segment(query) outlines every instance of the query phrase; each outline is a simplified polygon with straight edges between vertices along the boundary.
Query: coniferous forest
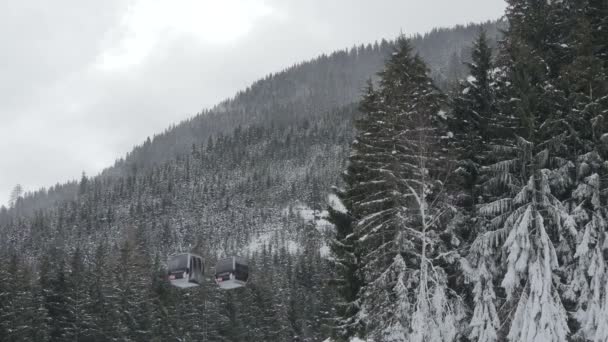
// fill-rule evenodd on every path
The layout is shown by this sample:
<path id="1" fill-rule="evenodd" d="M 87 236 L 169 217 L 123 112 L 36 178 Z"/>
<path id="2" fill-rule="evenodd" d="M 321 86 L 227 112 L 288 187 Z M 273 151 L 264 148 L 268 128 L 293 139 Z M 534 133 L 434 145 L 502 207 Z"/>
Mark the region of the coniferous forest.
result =
<path id="1" fill-rule="evenodd" d="M 32 192 L 16 187 L 9 206 L 0 209 L 0 341 L 426 341 L 528 342 L 608 341 L 608 2 L 604 0 L 509 0 L 504 20 L 433 31 L 428 34 L 358 46 L 302 63 L 258 81 L 235 96 L 143 142 L 102 173 Z M 203 256 L 208 281 L 195 289 L 176 289 L 166 281 L 167 256 L 188 250 Z M 216 259 L 232 255 L 248 257 L 251 276 L 246 287 L 229 291 L 219 290 L 211 278 Z"/>

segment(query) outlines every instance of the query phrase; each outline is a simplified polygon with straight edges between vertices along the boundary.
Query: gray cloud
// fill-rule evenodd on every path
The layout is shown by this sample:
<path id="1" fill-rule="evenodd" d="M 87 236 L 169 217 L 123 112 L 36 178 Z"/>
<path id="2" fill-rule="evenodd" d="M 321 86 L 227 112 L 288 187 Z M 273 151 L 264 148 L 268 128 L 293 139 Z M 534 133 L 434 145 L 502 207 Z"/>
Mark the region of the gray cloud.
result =
<path id="1" fill-rule="evenodd" d="M 204 40 L 194 32 L 162 30 L 153 36 L 155 40 L 143 58 L 125 68 L 99 68 L 104 53 L 121 48 L 121 42 L 134 42 L 124 15 L 138 8 L 119 0 L 87 2 L 76 0 L 30 1 L 4 2 L 0 7 L 0 41 L 3 45 L 0 59 L 0 152 L 0 204 L 5 202 L 12 187 L 19 182 L 28 190 L 79 177 L 81 170 L 93 175 L 149 136 L 222 100 L 259 78 L 295 63 L 336 49 L 396 36 L 402 30 L 406 33 L 425 32 L 433 27 L 480 21 L 500 17 L 505 5 L 502 0 L 435 0 L 417 1 L 411 0 L 355 1 L 349 0 L 321 1 L 294 1 L 270 0 L 263 2 L 271 11 L 253 19 L 245 32 L 223 42 Z M 256 1 L 238 0 L 254 6 Z"/>

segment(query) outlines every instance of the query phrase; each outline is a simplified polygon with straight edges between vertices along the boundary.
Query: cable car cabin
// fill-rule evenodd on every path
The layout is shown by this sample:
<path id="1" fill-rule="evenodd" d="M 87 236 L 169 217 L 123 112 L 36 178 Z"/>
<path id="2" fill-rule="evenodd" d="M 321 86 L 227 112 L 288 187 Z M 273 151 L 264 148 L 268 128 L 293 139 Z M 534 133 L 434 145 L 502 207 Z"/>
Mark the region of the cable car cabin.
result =
<path id="1" fill-rule="evenodd" d="M 182 288 L 194 287 L 200 285 L 203 281 L 204 267 L 202 258 L 197 255 L 189 253 L 185 253 L 183 254 L 173 255 L 168 260 L 168 279 L 172 285 Z"/>
<path id="2" fill-rule="evenodd" d="M 242 287 L 246 285 L 248 279 L 249 273 L 247 261 L 241 257 L 231 257 L 227 258 L 221 259 L 217 262 L 215 269 L 215 280 L 219 287 L 223 289 L 232 289 Z"/>

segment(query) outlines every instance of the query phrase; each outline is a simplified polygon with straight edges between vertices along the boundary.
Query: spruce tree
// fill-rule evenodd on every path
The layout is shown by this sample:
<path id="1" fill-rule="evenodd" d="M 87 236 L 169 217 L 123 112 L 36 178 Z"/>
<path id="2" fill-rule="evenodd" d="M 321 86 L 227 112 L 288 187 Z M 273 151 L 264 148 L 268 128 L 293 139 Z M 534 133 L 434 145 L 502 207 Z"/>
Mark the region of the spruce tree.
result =
<path id="1" fill-rule="evenodd" d="M 483 203 L 478 206 L 479 214 L 486 219 L 486 232 L 479 235 L 473 245 L 478 263 L 482 264 L 484 272 L 479 272 L 475 294 L 478 298 L 473 322 L 479 323 L 478 318 L 483 316 L 487 329 L 474 332 L 476 337 L 491 341 L 506 338 L 511 341 L 564 341 L 569 333 L 566 310 L 559 292 L 563 281 L 559 276 L 564 269 L 564 263 L 572 254 L 571 244 L 576 235 L 576 228 L 563 200 L 572 182 L 571 171 L 574 164 L 568 160 L 568 141 L 573 133 L 565 129 L 561 117 L 566 109 L 561 91 L 556 85 L 555 76 L 559 71 L 561 62 L 551 44 L 553 39 L 559 36 L 559 32 L 553 31 L 548 20 L 557 12 L 549 1 L 508 1 L 507 15 L 510 25 L 501 53 L 501 70 L 506 80 L 498 98 L 500 118 L 514 117 L 518 122 L 511 137 L 492 145 L 493 157 L 483 164 Z M 495 291 L 492 287 L 498 279 L 506 297 L 494 303 Z M 498 320 L 508 329 L 495 335 Z M 487 258 L 488 250 L 503 251 L 494 258 Z M 496 315 L 495 310 L 500 306 L 507 310 Z"/>
<path id="2" fill-rule="evenodd" d="M 89 313 L 92 308 L 88 290 L 90 280 L 88 271 L 84 263 L 84 258 L 80 249 L 78 247 L 74 252 L 71 257 L 69 276 L 67 280 L 66 298 L 69 312 L 72 319 L 66 329 L 64 340 L 86 340 L 92 338 L 94 335 L 93 331 L 95 330 L 92 315 Z"/>
<path id="3" fill-rule="evenodd" d="M 360 276 L 364 284 L 358 295 L 361 309 L 358 316 L 363 328 L 360 335 L 384 341 L 426 341 L 453 341 L 458 333 L 460 306 L 448 284 L 444 267 L 455 259 L 448 249 L 450 234 L 444 225 L 447 211 L 444 184 L 449 165 L 442 144 L 446 115 L 442 108 L 444 99 L 427 75 L 426 65 L 417 56 L 413 56 L 407 40 L 399 39 L 396 50 L 380 74 L 379 90 L 370 87 L 361 104 L 362 118 L 356 122 L 358 133 L 349 162 L 344 200 L 352 215 L 357 249 L 361 256 Z"/>
<path id="4" fill-rule="evenodd" d="M 486 33 L 482 29 L 472 47 L 471 62 L 467 64 L 469 71 L 466 81 L 461 82 L 453 101 L 453 120 L 450 120 L 450 129 L 454 130 L 457 140 L 463 140 L 457 147 L 458 158 L 478 165 L 478 159 L 484 146 L 496 133 L 492 126 L 493 118 L 497 111 L 493 86 L 492 71 L 493 71 L 492 50 L 488 44 Z M 478 170 L 472 170 L 468 173 L 473 173 L 472 178 Z"/>
<path id="5" fill-rule="evenodd" d="M 104 340 L 113 340 L 118 338 L 120 333 L 125 333 L 119 322 L 119 314 L 118 299 L 114 290 L 114 279 L 111 267 L 110 256 L 111 251 L 107 244 L 103 241 L 98 244 L 95 250 L 90 267 L 91 275 L 89 291 L 90 305 L 93 323 L 92 339 L 95 341 Z"/>
<path id="6" fill-rule="evenodd" d="M 467 299 L 472 311 L 469 327 L 468 337 L 477 342 L 490 342 L 497 341 L 500 322 L 496 307 L 496 294 L 494 290 L 494 277 L 496 270 L 494 259 L 496 249 L 484 240 L 475 240 L 478 234 L 485 232 L 484 221 L 479 217 L 478 206 L 483 200 L 483 165 L 492 159 L 493 152 L 487 147 L 502 141 L 510 123 L 499 115 L 497 101 L 498 85 L 502 83 L 500 77 L 500 68 L 494 69 L 492 51 L 488 44 L 485 32 L 481 31 L 473 46 L 470 63 L 468 63 L 470 74 L 457 90 L 452 103 L 453 109 L 449 127 L 455 138 L 450 140 L 459 165 L 456 174 L 458 175 L 454 191 L 457 199 L 456 203 L 462 216 L 458 222 L 458 235 L 463 244 L 462 248 L 468 249 L 468 253 L 461 253 L 467 257 L 461 260 L 465 276 L 464 280 L 473 285 L 470 294 L 461 286 L 459 292 Z"/>
<path id="7" fill-rule="evenodd" d="M 568 268 L 568 278 L 563 295 L 573 311 L 573 339 L 600 341 L 608 338 L 608 330 L 605 322 L 607 289 L 602 285 L 608 281 L 606 264 L 603 256 L 608 248 L 605 242 L 605 231 L 608 226 L 605 208 L 607 198 L 605 190 L 608 186 L 608 169 L 606 163 L 608 157 L 602 137 L 608 130 L 606 118 L 608 106 L 608 74 L 601 52 L 603 43 L 598 43 L 596 36 L 602 34 L 597 24 L 597 12 L 601 4 L 591 1 L 565 2 L 572 14 L 567 17 L 571 25 L 563 43 L 568 49 L 570 64 L 564 67 L 560 75 L 559 81 L 568 102 L 569 109 L 564 118 L 573 133 L 573 139 L 569 140 L 571 157 L 576 166 L 575 177 L 569 196 L 569 208 L 577 227 L 576 251 Z"/>
<path id="8" fill-rule="evenodd" d="M 337 287 L 340 300 L 337 305 L 336 311 L 337 315 L 334 324 L 335 328 L 332 335 L 337 341 L 346 341 L 355 335 L 358 328 L 352 323 L 356 321 L 356 317 L 358 310 L 358 305 L 357 296 L 361 286 L 361 282 L 358 277 L 358 273 L 359 259 L 355 247 L 356 236 L 353 231 L 352 217 L 336 195 L 328 208 L 329 220 L 336 227 L 336 234 L 330 245 L 333 258 L 334 273 L 339 276 L 332 280 L 332 285 Z M 344 193 L 336 189 L 335 191 L 340 195 Z"/>
<path id="9" fill-rule="evenodd" d="M 44 298 L 45 308 L 48 312 L 49 318 L 49 330 L 50 339 L 54 341 L 62 341 L 65 337 L 70 325 L 73 320 L 66 296 L 68 285 L 68 269 L 66 262 L 64 252 L 58 245 L 50 248 L 42 259 L 40 270 L 40 284 Z"/>
<path id="10" fill-rule="evenodd" d="M 452 98 L 452 112 L 449 118 L 449 140 L 452 154 L 457 161 L 456 177 L 452 180 L 451 190 L 462 215 L 459 227 L 459 237 L 463 243 L 470 244 L 479 229 L 475 205 L 479 203 L 480 189 L 480 175 L 482 165 L 491 153 L 487 148 L 489 144 L 497 139 L 501 133 L 501 122 L 497 121 L 496 86 L 498 81 L 493 67 L 492 50 L 488 45 L 485 31 L 481 31 L 473 46 L 471 56 L 471 62 L 467 63 L 470 73 L 465 81 L 461 82 Z"/>

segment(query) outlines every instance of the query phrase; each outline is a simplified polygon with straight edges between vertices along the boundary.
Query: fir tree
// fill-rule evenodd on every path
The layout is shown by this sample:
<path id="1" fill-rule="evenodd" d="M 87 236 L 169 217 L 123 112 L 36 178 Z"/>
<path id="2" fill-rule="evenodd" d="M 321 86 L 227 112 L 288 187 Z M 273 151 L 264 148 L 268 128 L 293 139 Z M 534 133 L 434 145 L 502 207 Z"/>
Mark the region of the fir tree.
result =
<path id="1" fill-rule="evenodd" d="M 78 247 L 71 257 L 71 262 L 69 276 L 67 280 L 66 297 L 71 320 L 66 328 L 65 336 L 65 340 L 86 340 L 92 338 L 95 329 L 93 319 L 90 313 L 91 308 L 91 302 L 89 294 L 89 273 L 84 263 L 84 258 L 80 249 Z"/>
<path id="2" fill-rule="evenodd" d="M 512 314 L 500 313 L 500 322 L 510 323 L 508 332 L 499 332 L 498 340 L 505 337 L 512 341 L 564 341 L 569 333 L 566 311 L 560 295 L 561 283 L 558 275 L 563 269 L 563 263 L 572 253 L 570 246 L 576 235 L 575 225 L 562 199 L 573 182 L 569 174 L 574 165 L 568 158 L 566 141 L 572 138 L 573 132 L 564 129 L 564 122 L 559 118 L 565 111 L 563 94 L 556 86 L 554 76 L 560 69 L 559 61 L 549 43 L 558 33 L 552 31 L 546 19 L 556 12 L 550 2 L 523 1 L 509 1 L 507 15 L 511 23 L 501 54 L 502 71 L 508 81 L 501 91 L 499 100 L 501 117 L 515 117 L 519 122 L 511 139 L 491 145 L 495 155 L 485 163 L 483 181 L 485 203 L 480 205 L 479 213 L 487 218 L 487 232 L 480 235 L 475 243 L 481 250 L 475 251 L 481 258 L 484 268 L 496 261 L 497 271 L 484 279 L 486 299 L 477 301 L 476 314 L 481 310 L 486 323 L 491 323 L 486 340 L 493 340 L 497 319 L 493 312 L 499 303 L 492 304 L 488 299 L 494 296 L 490 280 L 497 276 L 506 294 L 506 307 L 512 308 Z M 488 261 L 482 252 L 488 248 L 502 248 L 503 256 Z M 475 337 L 484 335 L 474 331 Z"/>
<path id="3" fill-rule="evenodd" d="M 500 322 L 496 307 L 496 295 L 494 291 L 494 277 L 496 270 L 494 259 L 496 248 L 485 239 L 478 239 L 471 243 L 479 234 L 485 231 L 484 222 L 480 219 L 477 206 L 483 199 L 483 182 L 482 165 L 492 158 L 493 152 L 487 147 L 504 139 L 510 123 L 502 117 L 498 111 L 497 99 L 498 85 L 502 83 L 500 77 L 500 69 L 494 69 L 491 49 L 488 44 L 485 32 L 481 31 L 473 46 L 471 60 L 468 64 L 470 75 L 459 87 L 453 101 L 453 110 L 450 122 L 450 129 L 453 133 L 454 138 L 451 143 L 460 165 L 456 172 L 458 181 L 455 190 L 461 218 L 455 221 L 458 225 L 458 235 L 463 243 L 463 247 L 469 250 L 466 260 L 462 259 L 466 282 L 473 284 L 472 297 L 469 297 L 473 313 L 470 323 L 469 337 L 476 341 L 497 341 Z M 467 295 L 461 286 L 460 294 Z"/>
<path id="4" fill-rule="evenodd" d="M 361 255 L 361 274 L 364 284 L 358 295 L 361 305 L 359 318 L 364 325 L 364 335 L 381 340 L 452 341 L 457 337 L 459 306 L 447 284 L 446 272 L 441 267 L 454 260 L 440 236 L 445 233 L 446 205 L 444 187 L 447 162 L 441 143 L 441 128 L 445 123 L 445 113 L 442 109 L 443 98 L 427 75 L 426 65 L 416 56 L 412 57 L 408 41 L 400 39 L 396 50 L 380 75 L 379 90 L 369 89 L 362 102 L 363 117 L 357 122 L 358 135 L 354 144 L 346 177 L 347 186 L 344 198 L 347 207 L 352 208 L 357 249 Z"/>
<path id="5" fill-rule="evenodd" d="M 57 246 L 49 249 L 46 256 L 42 260 L 41 264 L 40 283 L 45 304 L 45 308 L 48 312 L 49 318 L 49 330 L 50 339 L 54 341 L 62 341 L 65 337 L 70 325 L 74 318 L 72 317 L 66 296 L 67 288 L 67 267 L 64 252 Z"/>
<path id="6" fill-rule="evenodd" d="M 570 141 L 570 158 L 576 165 L 576 176 L 569 194 L 570 211 L 576 222 L 578 233 L 576 241 L 576 252 L 568 268 L 568 280 L 563 294 L 564 300 L 571 304 L 575 323 L 570 324 L 576 329 L 572 337 L 577 339 L 599 341 L 606 338 L 606 327 L 602 317 L 605 313 L 604 298 L 608 295 L 603 285 L 606 281 L 606 265 L 602 257 L 607 247 L 604 243 L 604 233 L 607 226 L 604 209 L 607 199 L 605 194 L 607 169 L 605 163 L 607 156 L 601 137 L 608 129 L 605 118 L 608 106 L 607 72 L 600 52 L 602 48 L 595 39 L 595 35 L 602 35 L 597 30 L 596 11 L 598 4 L 591 1 L 582 2 L 565 2 L 572 14 L 567 17 L 571 25 L 563 43 L 568 49 L 570 64 L 564 67 L 560 76 L 560 85 L 567 97 L 569 109 L 564 119 L 569 125 L 569 129 L 575 133 Z"/>
<path id="7" fill-rule="evenodd" d="M 495 97 L 492 81 L 493 72 L 492 50 L 489 46 L 485 31 L 481 31 L 472 48 L 471 62 L 467 64 L 469 71 L 469 75 L 465 81 L 461 83 L 453 102 L 453 118 L 450 122 L 450 128 L 456 132 L 456 138 L 462 141 L 457 150 L 459 159 L 478 164 L 478 159 L 483 147 L 496 133 L 496 129 L 492 125 L 497 110 L 495 102 Z M 471 170 L 472 176 L 479 171 Z"/>
<path id="8" fill-rule="evenodd" d="M 351 216 L 338 197 L 336 196 L 328 208 L 330 222 L 334 224 L 336 228 L 336 235 L 330 245 L 335 269 L 334 273 L 338 275 L 337 279 L 333 279 L 332 285 L 336 286 L 341 299 L 338 303 L 337 308 L 337 315 L 334 325 L 336 327 L 332 335 L 337 341 L 348 340 L 354 336 L 358 328 L 352 324 L 356 319 L 358 308 L 357 296 L 361 286 L 361 282 L 358 277 L 359 256 L 356 254 L 355 245 L 356 237 L 353 233 L 353 228 Z M 336 189 L 339 195 L 344 194 Z"/>

